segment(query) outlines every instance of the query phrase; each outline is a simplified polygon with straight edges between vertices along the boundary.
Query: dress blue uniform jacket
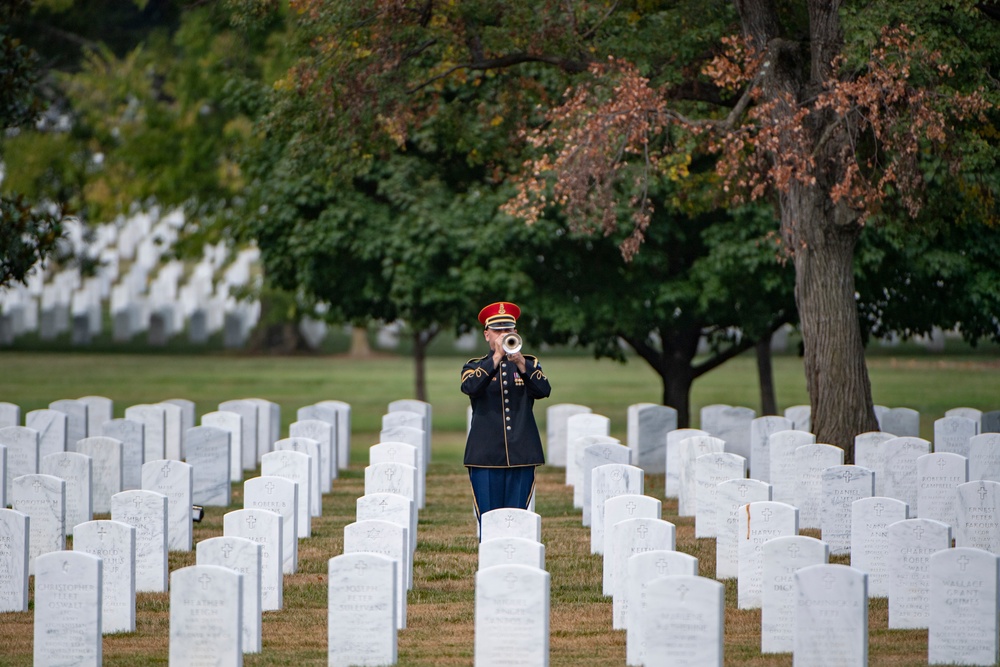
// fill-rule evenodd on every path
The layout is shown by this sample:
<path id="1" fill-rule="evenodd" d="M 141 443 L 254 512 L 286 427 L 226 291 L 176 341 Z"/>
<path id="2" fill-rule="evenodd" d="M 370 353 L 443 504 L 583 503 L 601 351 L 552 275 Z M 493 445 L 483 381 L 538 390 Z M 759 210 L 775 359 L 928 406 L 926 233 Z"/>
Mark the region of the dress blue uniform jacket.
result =
<path id="1" fill-rule="evenodd" d="M 551 388 L 536 357 L 525 355 L 525 373 L 521 375 L 515 363 L 503 359 L 499 368 L 495 366 L 491 352 L 483 357 L 469 360 L 463 367 L 461 389 L 471 398 L 472 418 L 463 464 L 468 467 L 505 467 L 536 466 L 544 464 L 544 456 L 537 426 L 532 412 L 534 400 L 549 397 Z"/>

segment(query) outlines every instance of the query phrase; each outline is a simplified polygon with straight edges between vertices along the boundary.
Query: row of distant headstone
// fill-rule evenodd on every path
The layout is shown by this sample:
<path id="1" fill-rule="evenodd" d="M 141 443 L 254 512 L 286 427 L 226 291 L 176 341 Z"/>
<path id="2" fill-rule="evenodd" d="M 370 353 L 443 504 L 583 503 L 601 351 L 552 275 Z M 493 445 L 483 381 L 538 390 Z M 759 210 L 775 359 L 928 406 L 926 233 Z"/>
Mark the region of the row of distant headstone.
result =
<path id="1" fill-rule="evenodd" d="M 978 460 L 976 481 L 969 482 L 969 459 L 950 451 L 931 453 L 929 441 L 879 432 L 858 436 L 855 455 L 873 466 L 843 465 L 843 450 L 819 443 L 784 417 L 764 417 L 751 421 L 751 455 L 759 457 L 754 470 L 771 480 L 747 479 L 748 459 L 729 451 L 729 442 L 694 428 L 666 432 L 667 451 L 676 450 L 677 492 L 680 516 L 696 516 L 696 536 L 717 538 L 716 579 L 738 577 L 739 609 L 762 608 L 761 652 L 793 652 L 796 664 L 820 664 L 833 655 L 845 664 L 867 664 L 868 597 L 888 597 L 890 628 L 929 628 L 929 662 L 993 665 L 997 659 L 997 574 L 1000 549 L 1000 482 L 982 476 L 999 474 L 1000 434 L 969 429 L 974 412 L 963 408 L 935 424 L 942 448 L 958 448 Z M 674 525 L 661 519 L 661 501 L 643 494 L 644 469 L 631 464 L 636 450 L 610 437 L 607 419 L 580 411 L 567 419 L 567 431 L 581 469 L 573 497 L 582 499 L 583 523 L 591 527 L 591 552 L 604 554 L 603 592 L 613 598 L 614 627 L 627 631 L 627 660 L 630 665 L 671 664 L 675 659 L 694 664 L 722 664 L 723 588 L 716 582 L 697 578 L 697 559 L 675 551 Z M 851 555 L 851 567 L 828 564 L 829 553 Z M 822 540 L 798 535 L 800 527 L 820 528 Z M 579 436 L 581 423 L 596 426 L 595 432 Z M 634 444 L 632 411 L 630 407 L 629 438 Z M 628 609 L 642 609 L 642 614 L 629 616 Z M 671 457 L 665 460 L 670 480 Z"/>
<path id="2" fill-rule="evenodd" d="M 184 223 L 183 212 L 177 210 L 161 215 L 155 209 L 93 227 L 93 234 L 85 234 L 82 225 L 68 225 L 67 238 L 76 254 L 98 260 L 94 276 L 84 277 L 77 266 L 53 270 L 46 266 L 37 267 L 25 285 L 15 285 L 0 291 L 0 345 L 8 345 L 21 335 L 36 332 L 41 340 L 50 340 L 69 331 L 73 344 L 86 345 L 104 329 L 105 309 L 110 316 L 114 341 L 127 341 L 139 333 L 147 332 L 150 345 L 162 345 L 187 327 L 189 341 L 200 344 L 222 329 L 225 346 L 241 346 L 259 318 L 260 303 L 236 300 L 229 292 L 248 283 L 260 253 L 254 246 L 238 251 L 233 259 L 224 244 L 205 245 L 202 258 L 188 272 L 179 260 L 165 261 Z"/>
<path id="3" fill-rule="evenodd" d="M 0 576 L 0 611 L 26 611 L 30 571 L 36 575 L 35 664 L 48 664 L 63 659 L 72 647 L 82 664 L 100 664 L 100 634 L 135 630 L 135 591 L 161 592 L 167 590 L 167 550 L 190 550 L 195 465 L 170 459 L 146 462 L 142 467 L 143 489 L 113 493 L 110 504 L 111 521 L 85 520 L 74 527 L 74 553 L 65 551 L 67 488 L 71 483 L 93 488 L 90 474 L 72 481 L 49 474 L 27 474 L 16 477 L 12 490 L 13 510 L 0 509 L 0 555 L 7 566 Z M 227 656 L 260 651 L 260 611 L 282 608 L 282 574 L 296 571 L 298 539 L 310 536 L 310 518 L 321 514 L 318 487 L 328 491 L 337 469 L 335 434 L 342 414 L 349 427 L 350 407 L 334 401 L 299 408 L 297 424 L 313 421 L 306 417 L 326 417 L 324 442 L 297 435 L 274 442 L 273 450 L 262 455 L 260 476 L 244 482 L 244 509 L 225 515 L 225 537 L 198 543 L 198 563 L 232 567 L 248 576 L 238 596 L 231 589 L 214 603 L 190 602 L 192 592 L 176 593 L 178 579 L 194 575 L 173 574 L 171 621 L 171 662 L 189 664 L 184 655 L 196 655 L 199 650 L 222 647 Z M 410 459 L 417 461 L 416 451 L 430 450 L 425 430 L 397 424 L 418 422 L 422 428 L 430 420 L 429 406 L 420 402 L 396 401 L 383 419 L 383 438 L 406 436 L 415 444 L 386 441 L 380 447 L 390 459 L 399 450 L 411 450 Z M 227 624 L 231 614 L 208 613 L 200 608 L 187 615 L 174 607 L 226 605 L 219 600 L 239 600 L 241 605 L 238 645 L 205 628 L 205 620 Z M 216 454 L 227 477 L 224 483 L 228 503 L 230 451 L 225 447 Z M 211 572 L 197 578 L 198 585 L 211 596 L 220 590 L 207 584 L 216 575 Z M 66 641 L 50 642 L 48 636 L 60 627 L 70 634 Z M 416 497 L 418 474 L 410 482 L 408 504 Z M 46 600 L 43 592 L 50 590 L 75 593 Z M 75 552 L 89 553 L 100 560 L 79 559 Z M 186 430 L 185 437 L 199 434 L 200 426 Z M 63 456 L 89 458 L 81 453 L 63 452 Z M 320 453 L 325 451 L 332 467 L 327 467 Z M 96 605 L 86 596 L 101 595 Z M 196 645 L 195 653 L 186 653 L 188 645 Z M 61 466 L 53 472 L 66 474 Z M 41 570 L 44 563 L 57 563 Z M 173 605 L 178 594 L 182 603 Z M 415 512 L 410 520 L 415 529 Z"/>

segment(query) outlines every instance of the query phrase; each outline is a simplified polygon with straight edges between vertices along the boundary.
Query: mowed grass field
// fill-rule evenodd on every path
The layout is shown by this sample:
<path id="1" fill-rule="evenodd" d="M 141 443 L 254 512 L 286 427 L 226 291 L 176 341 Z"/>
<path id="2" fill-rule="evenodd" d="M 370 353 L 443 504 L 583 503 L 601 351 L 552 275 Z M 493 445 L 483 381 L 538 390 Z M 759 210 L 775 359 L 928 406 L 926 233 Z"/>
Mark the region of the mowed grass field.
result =
<path id="1" fill-rule="evenodd" d="M 324 399 L 344 400 L 352 404 L 352 460 L 323 501 L 323 516 L 313 521 L 313 537 L 300 541 L 300 571 L 285 577 L 285 609 L 263 615 L 263 653 L 245 656 L 246 665 L 326 665 L 326 566 L 328 559 L 341 553 L 343 527 L 354 520 L 355 499 L 362 494 L 367 447 L 377 442 L 382 416 L 391 400 L 413 397 L 413 367 L 408 358 L 276 357 L 18 353 L 0 353 L 0 400 L 20 404 L 23 414 L 58 399 L 100 394 L 114 399 L 116 418 L 130 405 L 181 397 L 195 401 L 199 415 L 216 409 L 220 401 L 258 396 L 281 404 L 283 436 L 299 407 Z M 463 356 L 431 358 L 428 363 L 428 392 L 434 411 L 433 456 L 428 472 L 426 508 L 420 513 L 413 588 L 408 597 L 408 628 L 399 632 L 399 666 L 473 664 L 474 593 L 477 547 L 467 474 L 461 465 L 467 401 L 458 388 Z M 625 635 L 611 629 L 611 600 L 601 595 L 602 560 L 589 552 L 589 528 L 583 528 L 561 468 L 539 468 L 536 510 L 541 514 L 547 569 L 551 575 L 550 665 L 625 665 Z M 1000 409 L 1000 358 L 988 355 L 919 356 L 875 356 L 869 361 L 875 401 L 891 407 L 911 407 L 921 412 L 921 435 L 931 440 L 934 421 L 952 406 Z M 553 384 L 553 397 L 536 405 L 536 416 L 544 436 L 547 404 L 579 403 L 611 418 L 612 434 L 625 442 L 627 407 L 636 402 L 660 402 L 659 378 L 638 359 L 623 365 L 584 357 L 542 357 L 543 368 Z M 137 632 L 104 637 L 104 665 L 168 664 L 169 594 L 142 594 L 137 597 Z M 701 406 L 719 402 L 759 409 L 755 359 L 741 357 L 695 382 L 693 393 L 692 427 Z M 870 665 L 926 665 L 926 631 L 888 631 L 886 600 L 870 600 Z M 737 610 L 735 580 L 726 584 L 726 665 L 791 665 L 791 656 L 759 654 L 760 613 Z M 0 665 L 32 665 L 33 611 L 0 614 Z M 693 519 L 676 517 L 676 501 L 664 501 L 663 518 L 677 524 L 677 549 L 699 557 L 700 575 L 714 576 L 714 540 L 694 538 Z M 800 359 L 793 357 L 775 358 L 775 377 L 779 408 L 807 402 Z M 221 535 L 223 508 L 211 508 L 195 530 L 195 541 Z M 663 475 L 646 475 L 646 493 L 662 498 Z M 194 552 L 170 554 L 171 570 L 194 563 Z M 236 484 L 231 509 L 242 508 L 242 489 Z"/>

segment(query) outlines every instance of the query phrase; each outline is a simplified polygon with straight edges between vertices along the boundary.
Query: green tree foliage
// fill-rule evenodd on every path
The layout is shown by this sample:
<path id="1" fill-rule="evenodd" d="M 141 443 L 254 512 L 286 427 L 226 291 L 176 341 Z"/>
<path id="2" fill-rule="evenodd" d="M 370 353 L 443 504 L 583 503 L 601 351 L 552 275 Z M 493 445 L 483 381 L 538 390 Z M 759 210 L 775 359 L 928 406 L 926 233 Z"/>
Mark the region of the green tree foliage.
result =
<path id="1" fill-rule="evenodd" d="M 39 90 L 42 74 L 37 54 L 29 48 L 14 34 L 13 23 L 30 8 L 30 3 L 20 0 L 13 0 L 0 5 L 0 161 L 3 165 L 5 180 L 11 173 L 8 135 L 24 131 L 36 121 L 45 106 Z M 57 201 L 41 201 L 27 197 L 22 193 L 5 185 L 0 193 L 0 288 L 15 282 L 24 282 L 32 268 L 56 249 L 61 233 L 61 225 L 64 211 Z"/>

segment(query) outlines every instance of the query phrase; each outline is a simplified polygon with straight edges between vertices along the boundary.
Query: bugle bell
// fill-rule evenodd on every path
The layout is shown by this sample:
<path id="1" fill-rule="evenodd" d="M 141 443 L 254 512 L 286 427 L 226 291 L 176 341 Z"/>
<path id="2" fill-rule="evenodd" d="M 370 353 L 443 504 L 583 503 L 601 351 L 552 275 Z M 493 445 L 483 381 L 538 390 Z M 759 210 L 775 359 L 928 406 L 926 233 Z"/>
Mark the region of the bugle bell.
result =
<path id="1" fill-rule="evenodd" d="M 502 346 L 505 353 L 509 355 L 516 354 L 521 350 L 522 344 L 522 338 L 516 333 L 511 333 L 504 336 L 502 340 Z"/>

